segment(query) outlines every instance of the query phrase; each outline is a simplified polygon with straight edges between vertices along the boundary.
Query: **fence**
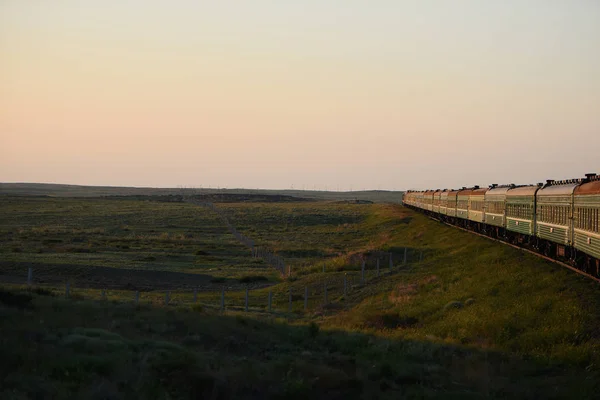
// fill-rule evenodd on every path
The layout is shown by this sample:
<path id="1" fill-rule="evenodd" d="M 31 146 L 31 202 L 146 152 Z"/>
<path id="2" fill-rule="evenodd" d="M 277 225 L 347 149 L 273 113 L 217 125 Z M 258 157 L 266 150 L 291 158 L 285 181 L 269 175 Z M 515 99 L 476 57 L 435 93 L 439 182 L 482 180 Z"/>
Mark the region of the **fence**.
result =
<path id="1" fill-rule="evenodd" d="M 244 245 L 250 248 L 253 258 L 262 258 L 267 264 L 276 269 L 284 276 L 286 275 L 290 276 L 292 271 L 289 265 L 286 271 L 286 266 L 283 258 L 263 247 L 256 246 L 254 240 L 239 232 L 230 221 L 223 211 L 217 208 L 213 203 L 197 201 L 192 199 L 185 200 L 192 204 L 203 206 L 215 212 L 221 219 L 238 241 Z"/>
<path id="2" fill-rule="evenodd" d="M 264 288 L 252 290 L 248 286 L 243 293 L 237 292 L 228 292 L 224 286 L 220 291 L 207 291 L 199 292 L 197 288 L 192 291 L 137 291 L 120 290 L 95 289 L 95 293 L 90 296 L 90 288 L 86 293 L 87 298 L 98 299 L 103 300 L 131 301 L 134 305 L 149 304 L 168 306 L 175 305 L 191 305 L 198 304 L 221 312 L 232 311 L 257 312 L 304 312 L 318 309 L 333 303 L 341 304 L 351 295 L 367 285 L 381 283 L 385 277 L 402 270 L 409 265 L 409 253 L 406 247 L 399 257 L 403 261 L 398 265 L 394 265 L 392 253 L 388 253 L 388 268 L 383 268 L 380 258 L 369 265 L 363 260 L 360 267 L 360 271 L 342 271 L 316 275 L 319 279 L 306 284 L 301 281 L 290 281 L 285 288 L 277 287 L 273 290 Z M 82 295 L 74 293 L 74 286 L 69 282 L 65 282 L 64 293 L 65 298 L 84 299 Z M 27 268 L 27 284 L 31 287 L 34 283 L 33 268 Z M 423 251 L 416 253 L 412 250 L 411 255 L 414 262 L 423 260 Z"/>

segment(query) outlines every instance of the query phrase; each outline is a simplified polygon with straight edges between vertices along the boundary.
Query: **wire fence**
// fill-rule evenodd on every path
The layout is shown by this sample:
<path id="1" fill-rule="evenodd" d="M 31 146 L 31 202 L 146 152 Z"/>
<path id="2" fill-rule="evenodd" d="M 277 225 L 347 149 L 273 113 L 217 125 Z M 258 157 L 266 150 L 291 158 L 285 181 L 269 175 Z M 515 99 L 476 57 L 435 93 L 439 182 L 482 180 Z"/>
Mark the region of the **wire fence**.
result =
<path id="1" fill-rule="evenodd" d="M 306 280 L 289 279 L 283 284 L 267 288 L 251 289 L 250 285 L 243 291 L 230 291 L 224 286 L 213 291 L 187 290 L 142 290 L 91 289 L 86 287 L 77 288 L 74 282 L 66 282 L 63 289 L 54 285 L 36 284 L 33 267 L 28 268 L 26 284 L 31 288 L 51 288 L 68 299 L 79 300 L 93 300 L 123 302 L 129 302 L 135 305 L 176 306 L 192 306 L 196 305 L 219 311 L 224 313 L 228 311 L 280 313 L 315 311 L 334 304 L 341 305 L 351 296 L 358 291 L 383 282 L 391 275 L 407 269 L 411 265 L 423 261 L 423 253 L 413 251 L 409 253 L 406 247 L 399 263 L 394 264 L 392 253 L 388 255 L 388 265 L 384 269 L 382 260 L 378 257 L 375 262 L 369 263 L 363 260 L 359 270 L 329 272 L 308 275 Z"/>
<path id="2" fill-rule="evenodd" d="M 291 265 L 286 270 L 286 265 L 283 258 L 263 246 L 256 246 L 255 241 L 251 238 L 239 232 L 222 210 L 221 210 L 212 203 L 190 199 L 186 199 L 186 202 L 208 208 L 217 214 L 228 228 L 229 230 L 239 242 L 248 247 L 251 251 L 252 257 L 257 258 L 262 258 L 266 263 L 280 272 L 282 276 L 291 275 Z"/>

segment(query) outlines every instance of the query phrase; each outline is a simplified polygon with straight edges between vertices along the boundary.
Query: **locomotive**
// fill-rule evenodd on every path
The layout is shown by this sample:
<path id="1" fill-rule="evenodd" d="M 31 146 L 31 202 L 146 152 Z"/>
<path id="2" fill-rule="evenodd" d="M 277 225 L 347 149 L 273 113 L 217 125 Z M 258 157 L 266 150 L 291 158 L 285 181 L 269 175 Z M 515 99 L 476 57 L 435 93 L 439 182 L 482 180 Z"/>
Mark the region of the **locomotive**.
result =
<path id="1" fill-rule="evenodd" d="M 474 187 L 463 187 L 457 190 L 443 189 L 405 192 L 402 201 L 405 206 L 422 212 L 441 221 L 528 249 L 548 257 L 567 263 L 589 275 L 600 278 L 600 174 L 586 174 L 585 178 L 555 181 L 551 180 L 533 185 L 501 185 L 493 184 L 486 188 Z"/>

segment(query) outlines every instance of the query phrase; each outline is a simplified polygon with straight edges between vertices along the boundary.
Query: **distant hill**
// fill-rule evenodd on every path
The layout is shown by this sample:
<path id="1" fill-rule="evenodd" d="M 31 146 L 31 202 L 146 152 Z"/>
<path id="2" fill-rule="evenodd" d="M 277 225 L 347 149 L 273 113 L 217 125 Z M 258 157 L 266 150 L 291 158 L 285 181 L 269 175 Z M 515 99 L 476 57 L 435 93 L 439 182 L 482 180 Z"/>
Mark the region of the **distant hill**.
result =
<path id="1" fill-rule="evenodd" d="M 343 192 L 306 190 L 278 190 L 256 189 L 203 189 L 175 188 L 128 187 L 106 186 L 89 186 L 58 184 L 30 183 L 0 183 L 0 195 L 37 196 L 70 197 L 94 197 L 117 196 L 157 196 L 189 194 L 209 195 L 213 197 L 217 195 L 240 195 L 297 197 L 301 199 L 363 201 L 401 203 L 403 191 L 388 191 L 378 190 Z"/>

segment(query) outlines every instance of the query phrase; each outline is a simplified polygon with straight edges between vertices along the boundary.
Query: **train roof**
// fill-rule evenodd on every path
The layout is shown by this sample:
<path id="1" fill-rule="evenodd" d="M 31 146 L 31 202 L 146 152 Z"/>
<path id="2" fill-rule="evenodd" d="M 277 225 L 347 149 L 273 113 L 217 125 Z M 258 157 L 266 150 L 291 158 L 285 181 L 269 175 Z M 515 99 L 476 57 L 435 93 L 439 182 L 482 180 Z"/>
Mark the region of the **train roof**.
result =
<path id="1" fill-rule="evenodd" d="M 501 187 L 493 187 L 489 189 L 486 193 L 486 196 L 490 195 L 506 195 L 506 194 L 510 189 L 514 187 L 515 186 L 503 186 Z"/>
<path id="2" fill-rule="evenodd" d="M 463 196 L 470 196 L 476 189 L 480 189 L 477 187 L 473 187 L 475 188 L 462 188 L 462 189 L 458 191 L 458 195 Z"/>
<path id="3" fill-rule="evenodd" d="M 575 189 L 575 195 L 593 195 L 600 194 L 600 175 L 592 174 L 588 174 L 587 177 L 586 182 L 583 183 Z"/>
<path id="4" fill-rule="evenodd" d="M 553 183 L 548 186 L 544 186 L 538 191 L 537 196 L 553 196 L 570 195 L 574 192 L 575 188 L 581 184 L 581 181 L 563 181 L 567 183 L 563 183 L 561 182 L 558 184 Z"/>
<path id="5" fill-rule="evenodd" d="M 485 193 L 490 189 L 486 188 L 481 188 L 477 189 L 474 189 L 471 194 L 472 195 L 485 195 Z"/>
<path id="6" fill-rule="evenodd" d="M 527 186 L 521 186 L 510 189 L 506 192 L 507 197 L 520 196 L 534 196 L 536 192 L 539 188 L 539 186 L 535 185 L 529 185 Z"/>

